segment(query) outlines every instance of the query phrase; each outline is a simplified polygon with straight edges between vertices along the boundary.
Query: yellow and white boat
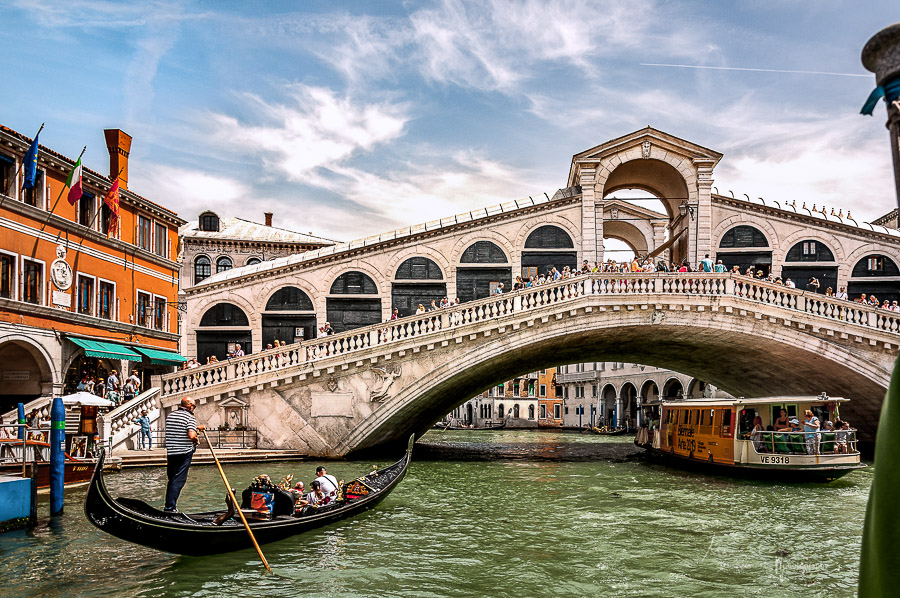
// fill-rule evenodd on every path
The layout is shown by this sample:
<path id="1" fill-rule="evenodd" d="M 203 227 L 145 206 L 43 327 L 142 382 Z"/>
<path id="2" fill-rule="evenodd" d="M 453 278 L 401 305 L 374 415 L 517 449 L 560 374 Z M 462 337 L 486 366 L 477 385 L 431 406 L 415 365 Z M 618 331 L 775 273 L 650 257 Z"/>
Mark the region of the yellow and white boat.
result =
<path id="1" fill-rule="evenodd" d="M 839 422 L 839 405 L 849 399 L 822 396 L 794 396 L 665 402 L 659 404 L 659 418 L 652 421 L 659 427 L 640 428 L 635 443 L 651 452 L 680 464 L 690 465 L 714 473 L 748 475 L 792 481 L 826 481 L 838 478 L 856 469 L 864 467 L 857 449 L 856 429 L 826 430 L 826 422 Z M 804 424 L 807 409 L 819 419 L 820 429 L 816 432 Z M 785 419 L 797 422 L 785 425 Z"/>

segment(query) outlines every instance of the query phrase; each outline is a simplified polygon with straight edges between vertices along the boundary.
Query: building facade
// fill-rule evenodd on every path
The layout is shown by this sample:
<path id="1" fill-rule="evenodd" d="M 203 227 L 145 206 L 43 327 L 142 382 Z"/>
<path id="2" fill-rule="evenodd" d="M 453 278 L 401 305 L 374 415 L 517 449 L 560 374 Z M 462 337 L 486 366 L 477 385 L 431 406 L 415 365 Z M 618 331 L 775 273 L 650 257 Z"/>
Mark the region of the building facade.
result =
<path id="1" fill-rule="evenodd" d="M 73 391 L 83 375 L 103 380 L 114 369 L 122 376 L 128 368 L 140 368 L 145 386 L 150 375 L 170 371 L 183 360 L 177 353 L 179 333 L 176 305 L 178 290 L 178 228 L 185 222 L 174 212 L 128 190 L 128 159 L 132 138 L 120 130 L 104 131 L 110 158 L 110 178 L 85 168 L 83 172 L 83 195 L 73 206 L 67 201 L 65 181 L 75 165 L 74 160 L 41 145 L 37 155 L 37 175 L 35 188 L 23 191 L 23 160 L 32 140 L 4 126 L 0 131 L 0 320 L 0 414 L 17 404 Z M 120 184 L 118 224 L 103 199 L 116 177 Z"/>
<path id="2" fill-rule="evenodd" d="M 536 371 L 492 387 L 455 408 L 446 418 L 456 424 L 481 428 L 502 424 L 506 427 L 517 428 L 562 427 L 561 402 L 557 397 L 555 382 L 556 367 Z"/>
<path id="3" fill-rule="evenodd" d="M 196 221 L 186 223 L 180 230 L 182 249 L 180 257 L 180 288 L 185 289 L 200 283 L 211 275 L 247 266 L 265 267 L 265 263 L 273 259 L 333 245 L 334 241 L 273 226 L 273 213 L 265 212 L 265 225 L 238 218 L 220 218 L 216 213 L 207 210 L 201 213 Z M 287 291 L 267 300 L 261 333 L 261 348 L 274 344 L 275 340 L 291 343 L 316 337 L 316 323 L 312 306 L 297 292 Z M 223 308 L 208 316 L 206 325 L 217 330 L 204 330 L 197 335 L 196 353 L 186 347 L 181 348 L 205 363 L 213 355 L 222 358 L 240 348 L 246 353 L 253 352 L 252 335 L 236 332 L 233 327 L 242 317 L 234 310 Z"/>

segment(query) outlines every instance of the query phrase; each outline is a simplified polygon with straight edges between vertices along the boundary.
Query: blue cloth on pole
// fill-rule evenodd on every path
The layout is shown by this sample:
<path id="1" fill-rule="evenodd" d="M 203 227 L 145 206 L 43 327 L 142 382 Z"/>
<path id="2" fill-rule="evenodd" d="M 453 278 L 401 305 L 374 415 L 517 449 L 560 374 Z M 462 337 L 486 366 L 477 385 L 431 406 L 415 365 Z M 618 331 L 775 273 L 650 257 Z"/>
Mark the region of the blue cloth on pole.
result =
<path id="1" fill-rule="evenodd" d="M 884 98 L 887 103 L 892 102 L 900 96 L 900 77 L 887 82 L 883 85 L 877 86 L 870 94 L 861 110 L 861 114 L 868 115 L 872 115 L 875 107 L 879 99 Z"/>
<path id="2" fill-rule="evenodd" d="M 25 175 L 22 189 L 25 190 L 34 188 L 36 180 L 37 166 L 37 157 L 39 142 L 39 132 L 35 137 L 24 158 L 24 171 Z"/>
<path id="3" fill-rule="evenodd" d="M 17 408 L 18 424 L 22 425 L 26 423 L 25 417 L 24 404 L 22 403 L 18 403 Z M 18 439 L 21 440 L 25 438 L 25 427 L 18 427 Z"/>
<path id="4" fill-rule="evenodd" d="M 51 410 L 50 451 L 50 468 L 49 472 L 50 482 L 50 499 L 51 507 L 50 511 L 51 517 L 63 513 L 63 506 L 65 443 L 65 411 L 62 399 L 57 397 L 53 399 Z"/>

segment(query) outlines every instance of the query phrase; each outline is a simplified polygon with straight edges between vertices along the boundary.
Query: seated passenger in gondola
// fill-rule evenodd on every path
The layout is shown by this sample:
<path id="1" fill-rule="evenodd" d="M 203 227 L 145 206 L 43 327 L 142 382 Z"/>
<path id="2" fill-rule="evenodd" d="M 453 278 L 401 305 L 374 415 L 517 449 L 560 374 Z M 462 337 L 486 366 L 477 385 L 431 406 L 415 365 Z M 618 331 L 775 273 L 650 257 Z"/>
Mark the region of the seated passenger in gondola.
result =
<path id="1" fill-rule="evenodd" d="M 312 491 L 306 495 L 305 499 L 309 506 L 315 507 L 324 506 L 330 502 L 330 498 L 323 491 L 319 480 L 314 480 L 311 484 Z"/>
<path id="2" fill-rule="evenodd" d="M 294 500 L 294 515 L 298 514 L 309 504 L 304 495 L 304 485 L 302 481 L 296 483 L 290 492 Z"/>

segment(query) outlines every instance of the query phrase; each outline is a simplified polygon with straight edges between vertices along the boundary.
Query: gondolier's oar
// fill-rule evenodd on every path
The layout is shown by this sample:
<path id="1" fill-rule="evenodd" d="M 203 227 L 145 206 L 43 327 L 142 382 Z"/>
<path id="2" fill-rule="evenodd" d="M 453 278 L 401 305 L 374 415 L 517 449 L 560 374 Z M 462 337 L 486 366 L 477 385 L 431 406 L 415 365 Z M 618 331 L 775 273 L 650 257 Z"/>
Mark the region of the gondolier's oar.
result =
<path id="1" fill-rule="evenodd" d="M 260 548 L 240 506 L 232 492 L 230 484 L 227 479 L 223 469 L 213 449 L 205 430 L 205 428 L 202 432 L 220 473 L 230 499 L 235 506 L 242 522 L 263 564 L 268 572 L 272 574 L 272 570 Z"/>

